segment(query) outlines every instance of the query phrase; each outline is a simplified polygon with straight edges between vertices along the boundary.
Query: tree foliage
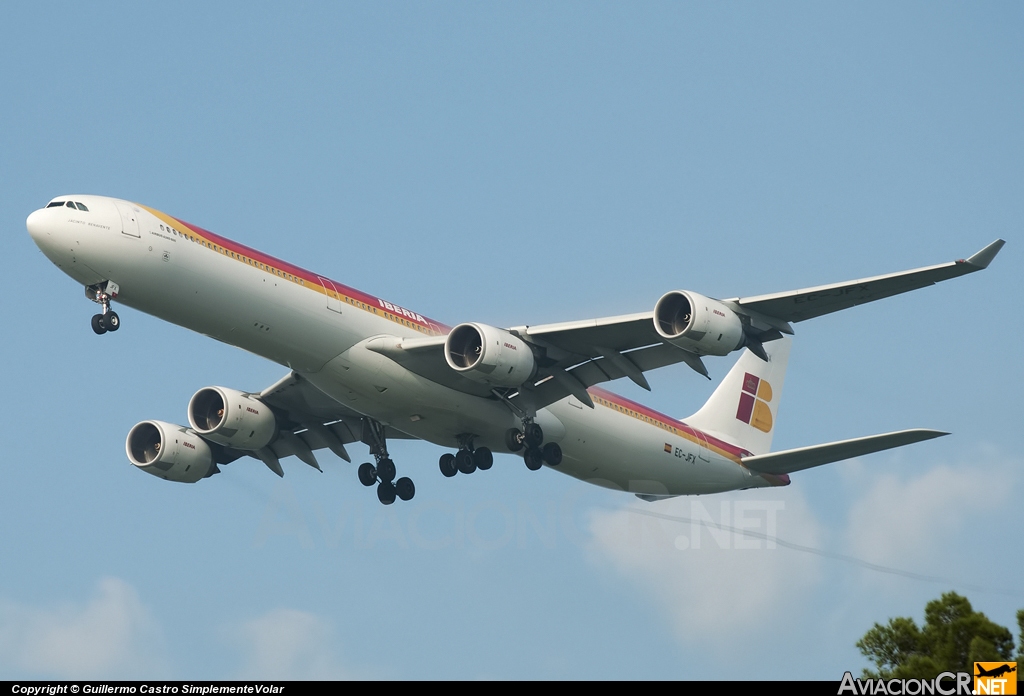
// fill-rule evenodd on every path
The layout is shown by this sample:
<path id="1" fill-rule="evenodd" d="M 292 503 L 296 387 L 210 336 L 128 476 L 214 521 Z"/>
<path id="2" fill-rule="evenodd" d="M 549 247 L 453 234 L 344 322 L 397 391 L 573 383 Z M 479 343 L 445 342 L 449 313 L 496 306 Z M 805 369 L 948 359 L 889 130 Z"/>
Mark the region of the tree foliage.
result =
<path id="1" fill-rule="evenodd" d="M 902 617 L 890 619 L 887 625 L 875 624 L 856 645 L 864 655 L 874 663 L 876 670 L 863 670 L 866 678 L 933 678 L 942 672 L 973 671 L 974 661 L 1004 661 L 1013 659 L 1014 640 L 1010 631 L 988 619 L 983 613 L 973 611 L 968 599 L 950 591 L 925 606 L 925 623 L 920 629 L 912 618 Z M 1024 660 L 1024 608 L 1016 614 L 1021 634 L 1016 660 Z"/>
<path id="2" fill-rule="evenodd" d="M 1018 640 L 1018 649 L 1016 659 L 1019 668 L 1021 664 L 1024 664 L 1024 608 L 1017 611 L 1017 620 L 1019 633 Z"/>

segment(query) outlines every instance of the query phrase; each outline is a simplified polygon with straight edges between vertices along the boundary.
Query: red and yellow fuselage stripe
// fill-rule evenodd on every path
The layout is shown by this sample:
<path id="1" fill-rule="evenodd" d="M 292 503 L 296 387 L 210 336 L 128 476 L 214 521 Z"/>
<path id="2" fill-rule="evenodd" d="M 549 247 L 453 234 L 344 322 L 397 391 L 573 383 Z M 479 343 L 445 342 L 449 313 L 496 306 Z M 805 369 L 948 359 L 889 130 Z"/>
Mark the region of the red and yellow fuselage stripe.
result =
<path id="1" fill-rule="evenodd" d="M 344 304 L 368 312 L 427 335 L 442 335 L 450 332 L 450 327 L 384 300 L 360 291 L 272 256 L 146 206 L 140 206 L 160 220 L 171 231 L 176 232 L 179 237 L 201 245 L 211 251 L 266 273 L 274 275 L 281 281 L 290 282 L 325 296 L 325 300 L 335 299 Z"/>
<path id="2" fill-rule="evenodd" d="M 741 458 L 752 456 L 751 452 L 691 427 L 680 421 L 626 398 L 597 387 L 591 387 L 587 390 L 596 405 L 601 405 L 638 420 L 660 428 L 730 460 L 745 468 Z M 786 474 L 779 475 L 760 473 L 759 475 L 774 486 L 785 486 L 790 484 L 790 477 Z"/>
<path id="3" fill-rule="evenodd" d="M 587 390 L 596 405 L 601 405 L 633 418 L 662 429 L 742 465 L 741 458 L 752 454 L 748 451 L 690 427 L 684 423 L 636 402 L 597 387 L 591 387 Z"/>

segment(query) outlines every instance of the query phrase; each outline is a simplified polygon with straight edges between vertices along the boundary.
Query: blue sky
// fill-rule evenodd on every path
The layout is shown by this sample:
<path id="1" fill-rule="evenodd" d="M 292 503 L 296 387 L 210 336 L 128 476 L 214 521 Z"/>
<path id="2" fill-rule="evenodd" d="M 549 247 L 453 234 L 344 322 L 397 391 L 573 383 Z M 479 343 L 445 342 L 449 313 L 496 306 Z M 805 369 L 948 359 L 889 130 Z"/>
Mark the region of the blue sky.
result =
<path id="1" fill-rule="evenodd" d="M 0 242 L 9 273 L 3 312 L 7 397 L 0 406 L 4 471 L 0 492 L 0 678 L 96 677 L 643 678 L 837 678 L 866 666 L 853 644 L 877 620 L 921 613 L 926 601 L 954 588 L 1004 626 L 1024 604 L 1018 500 L 1022 496 L 1020 246 L 1024 183 L 1024 8 L 1011 3 L 795 3 L 291 4 L 222 3 L 8 5 L 0 32 Z M 950 429 L 951 437 L 795 475 L 789 488 L 650 505 L 502 456 L 486 474 L 444 480 L 437 469 L 438 447 L 397 442 L 391 452 L 418 485 L 414 502 L 385 509 L 356 481 L 355 467 L 331 458 L 322 474 L 290 460 L 282 481 L 253 460 L 193 486 L 171 485 L 131 469 L 122 445 L 131 426 L 150 417 L 182 423 L 191 393 L 210 384 L 257 391 L 285 373 L 280 366 L 125 308 L 119 334 L 97 338 L 88 327 L 94 306 L 33 245 L 23 226 L 28 213 L 63 193 L 95 193 L 135 200 L 441 320 L 514 326 L 648 310 L 665 290 L 685 288 L 719 298 L 772 292 L 953 260 L 1001 237 L 1009 242 L 988 272 L 798 325 L 774 442 L 779 449 L 910 427 Z M 694 549 L 689 525 L 643 516 L 634 509 L 733 522 L 743 505 L 776 509 L 779 539 L 943 580 L 916 580 L 789 548 L 740 548 L 705 531 Z M 653 394 L 616 383 L 611 388 L 680 418 L 698 409 L 715 385 L 678 365 L 652 374 Z M 716 382 L 732 364 L 727 358 L 708 362 Z"/>

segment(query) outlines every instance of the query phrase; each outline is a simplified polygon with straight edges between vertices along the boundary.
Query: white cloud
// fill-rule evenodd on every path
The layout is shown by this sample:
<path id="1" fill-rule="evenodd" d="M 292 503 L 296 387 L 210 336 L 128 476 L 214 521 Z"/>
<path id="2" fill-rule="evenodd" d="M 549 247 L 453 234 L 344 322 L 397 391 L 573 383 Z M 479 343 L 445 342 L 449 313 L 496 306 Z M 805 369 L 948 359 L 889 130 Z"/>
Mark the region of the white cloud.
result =
<path id="1" fill-rule="evenodd" d="M 313 614 L 291 609 L 278 609 L 244 623 L 231 632 L 244 649 L 243 663 L 238 675 L 244 679 L 333 680 L 353 678 L 339 663 L 334 646 L 333 631 L 328 623 Z"/>
<path id="2" fill-rule="evenodd" d="M 668 615 L 676 631 L 684 641 L 711 640 L 722 641 L 735 636 L 738 628 L 748 632 L 771 627 L 772 620 L 785 613 L 792 619 L 793 609 L 818 578 L 820 558 L 774 545 L 771 541 L 712 528 L 710 524 L 696 525 L 649 517 L 630 510 L 638 510 L 692 519 L 703 519 L 736 527 L 743 526 L 759 535 L 776 533 L 780 539 L 809 546 L 817 546 L 822 532 L 802 496 L 792 489 L 777 489 L 709 497 L 676 499 L 650 504 L 636 502 L 621 510 L 594 512 L 590 526 L 597 562 L 606 563 L 651 594 Z M 771 529 L 770 519 L 773 508 L 777 529 Z"/>
<path id="3" fill-rule="evenodd" d="M 990 452 L 977 458 L 981 463 L 957 467 L 939 465 L 906 479 L 890 474 L 878 477 L 870 484 L 866 493 L 851 506 L 847 526 L 847 538 L 852 553 L 865 560 L 905 568 L 947 557 L 952 540 L 975 518 L 982 515 L 1005 512 L 1000 510 L 1010 501 L 1017 479 L 1014 466 L 1009 466 Z"/>
<path id="4" fill-rule="evenodd" d="M 1010 578 L 1020 577 L 1018 554 L 1010 553 L 1023 473 L 1021 463 L 982 449 L 965 466 L 931 465 L 906 460 L 900 466 L 913 475 L 878 474 L 878 469 L 855 461 L 842 464 L 836 485 L 842 488 L 815 516 L 804 498 L 798 481 L 791 487 L 673 500 L 647 505 L 636 500 L 618 509 L 592 512 L 589 529 L 593 561 L 635 586 L 687 645 L 687 654 L 734 659 L 739 645 L 770 645 L 777 651 L 797 649 L 809 655 L 834 644 L 836 633 L 847 635 L 850 648 L 860 632 L 890 613 L 907 614 L 907 596 L 932 597 L 951 588 L 963 592 L 975 587 L 1002 589 L 1015 585 Z M 700 534 L 700 549 L 693 548 L 693 525 L 642 516 L 633 510 L 697 519 L 703 511 L 736 527 L 736 503 L 784 502 L 777 515 L 779 548 L 736 549 L 735 536 L 716 540 L 706 525 Z M 898 571 L 948 578 L 937 585 L 898 573 L 878 572 L 852 560 L 857 559 Z M 1019 605 L 996 595 L 989 598 L 990 611 L 1003 611 L 1010 617 Z M 785 542 L 809 548 L 810 553 L 785 547 Z"/>
<path id="5" fill-rule="evenodd" d="M 132 586 L 122 580 L 110 577 L 99 581 L 95 597 L 83 606 L 70 604 L 52 608 L 36 608 L 13 603 L 0 603 L 0 663 L 13 670 L 24 670 L 29 673 L 69 678 L 121 678 L 166 676 L 167 670 L 164 643 L 160 629 Z"/>

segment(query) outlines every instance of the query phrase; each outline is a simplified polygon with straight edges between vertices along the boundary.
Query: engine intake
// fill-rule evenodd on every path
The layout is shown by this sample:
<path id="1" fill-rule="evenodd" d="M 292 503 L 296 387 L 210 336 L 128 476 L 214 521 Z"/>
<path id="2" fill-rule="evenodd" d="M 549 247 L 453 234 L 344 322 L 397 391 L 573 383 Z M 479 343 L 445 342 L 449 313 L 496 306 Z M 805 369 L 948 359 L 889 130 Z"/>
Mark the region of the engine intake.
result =
<path id="1" fill-rule="evenodd" d="M 182 426 L 160 421 L 144 421 L 133 427 L 126 440 L 126 451 L 129 461 L 141 470 L 167 480 L 188 483 L 193 483 L 213 473 L 215 468 L 213 456 L 209 446 L 197 433 Z"/>
<path id="2" fill-rule="evenodd" d="M 743 346 L 745 342 L 743 326 L 738 316 L 722 303 L 693 292 L 680 290 L 667 293 L 660 298 L 654 310 L 654 325 L 658 334 L 670 343 L 700 355 L 723 356 Z"/>
<path id="3" fill-rule="evenodd" d="M 487 325 L 476 323 L 463 323 L 451 330 L 445 342 L 445 358 L 450 367 L 470 379 L 489 386 L 508 387 L 518 387 L 532 377 L 536 368 L 533 352 L 527 343 L 510 332 Z"/>
<path id="4" fill-rule="evenodd" d="M 270 443 L 278 431 L 275 416 L 269 407 L 258 399 L 237 390 L 214 386 L 201 389 L 191 399 L 188 406 L 188 418 L 191 425 L 200 435 L 216 443 L 237 449 L 251 451 L 258 450 Z"/>

